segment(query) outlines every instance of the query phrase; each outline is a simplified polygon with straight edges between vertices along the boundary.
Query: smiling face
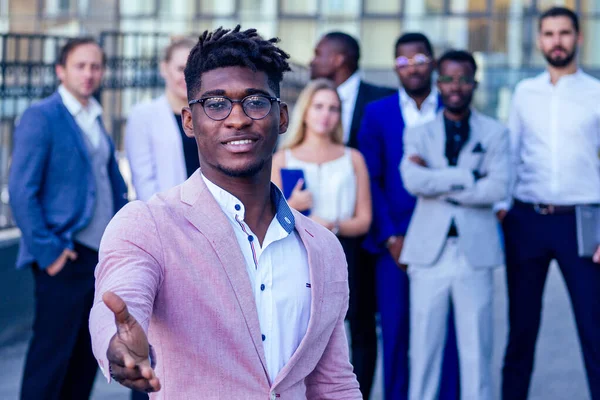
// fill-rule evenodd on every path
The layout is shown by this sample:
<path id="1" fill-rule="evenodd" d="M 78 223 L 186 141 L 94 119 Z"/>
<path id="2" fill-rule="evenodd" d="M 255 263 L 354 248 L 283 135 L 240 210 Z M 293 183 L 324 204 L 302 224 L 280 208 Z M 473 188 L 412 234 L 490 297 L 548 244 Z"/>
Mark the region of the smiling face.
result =
<path id="1" fill-rule="evenodd" d="M 450 112 L 454 114 L 461 114 L 469 108 L 473 98 L 474 91 L 477 85 L 474 78 L 475 73 L 471 64 L 463 61 L 445 60 L 440 65 L 439 71 L 438 86 L 445 108 Z"/>
<path id="2" fill-rule="evenodd" d="M 402 85 L 408 94 L 420 95 L 427 92 L 431 89 L 431 79 L 435 64 L 432 60 L 423 64 L 414 63 L 400 68 L 396 67 L 396 72 Z M 412 42 L 399 45 L 396 50 L 396 57 L 404 57 L 410 60 L 416 60 L 420 55 L 424 55 L 431 59 L 433 58 L 424 43 L 420 42 Z"/>
<path id="3" fill-rule="evenodd" d="M 315 92 L 313 96 L 310 104 L 304 116 L 304 121 L 306 128 L 306 134 L 309 135 L 327 136 L 331 137 L 334 131 L 340 123 L 341 113 L 341 106 L 339 98 L 335 91 L 328 89 L 322 89 Z"/>
<path id="4" fill-rule="evenodd" d="M 213 176 L 244 177 L 252 177 L 262 172 L 270 176 L 271 162 L 278 136 L 287 130 L 288 122 L 288 107 L 283 103 L 272 102 L 271 110 L 265 118 L 258 120 L 253 120 L 245 114 L 240 103 L 235 103 L 228 117 L 220 121 L 215 121 L 207 116 L 201 104 L 195 104 L 183 110 L 183 124 L 187 135 L 196 138 L 203 174 Z M 225 96 L 233 100 L 241 100 L 251 94 L 262 94 L 276 98 L 274 91 L 269 88 L 267 74 L 261 71 L 254 72 L 248 68 L 235 66 L 215 69 L 201 74 L 201 88 L 194 94 L 196 99 L 218 96 Z"/>

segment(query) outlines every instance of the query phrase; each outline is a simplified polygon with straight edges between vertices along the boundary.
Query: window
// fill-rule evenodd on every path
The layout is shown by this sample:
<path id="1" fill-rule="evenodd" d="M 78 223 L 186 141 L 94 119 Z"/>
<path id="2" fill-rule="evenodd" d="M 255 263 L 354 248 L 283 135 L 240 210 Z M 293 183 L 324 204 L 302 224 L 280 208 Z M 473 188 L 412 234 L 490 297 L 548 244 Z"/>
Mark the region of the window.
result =
<path id="1" fill-rule="evenodd" d="M 400 14 L 402 9 L 402 4 L 401 0 L 363 0 L 364 4 L 364 8 L 365 14 L 378 15 L 387 15 L 387 16 Z"/>
<path id="2" fill-rule="evenodd" d="M 159 2 L 155 0 L 135 1 L 127 0 L 119 0 L 120 2 L 119 8 L 121 16 L 132 17 L 144 17 L 153 16 L 157 14 L 159 6 Z"/>
<path id="3" fill-rule="evenodd" d="M 281 0 L 281 14 L 285 15 L 312 16 L 316 16 L 318 8 L 317 0 L 306 0 L 302 1 L 294 0 Z"/>
<path id="4" fill-rule="evenodd" d="M 224 17 L 231 16 L 235 15 L 236 11 L 238 5 L 236 0 L 197 0 L 197 15 L 200 17 L 210 17 L 214 16 L 219 17 Z"/>
<path id="5" fill-rule="evenodd" d="M 394 64 L 395 42 L 402 32 L 403 27 L 399 21 L 374 19 L 366 19 L 362 21 L 361 53 L 361 67 L 367 69 L 372 68 L 392 70 Z"/>
<path id="6" fill-rule="evenodd" d="M 77 0 L 44 0 L 43 15 L 51 17 L 60 16 L 77 15 Z"/>
<path id="7" fill-rule="evenodd" d="M 278 37 L 281 39 L 281 46 L 286 52 L 292 56 L 292 61 L 306 66 L 312 58 L 314 45 L 318 39 L 316 21 L 311 19 L 284 19 L 280 21 Z"/>
<path id="8" fill-rule="evenodd" d="M 361 0 L 321 0 L 321 14 L 324 16 L 347 17 L 351 17 L 356 18 L 360 15 L 361 11 Z"/>

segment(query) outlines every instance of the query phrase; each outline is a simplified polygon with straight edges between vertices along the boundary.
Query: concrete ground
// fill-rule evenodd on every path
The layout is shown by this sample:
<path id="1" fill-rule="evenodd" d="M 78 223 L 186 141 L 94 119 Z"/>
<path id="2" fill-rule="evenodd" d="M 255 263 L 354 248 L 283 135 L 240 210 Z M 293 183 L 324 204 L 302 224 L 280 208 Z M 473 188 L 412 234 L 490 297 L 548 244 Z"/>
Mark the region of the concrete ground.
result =
<path id="1" fill-rule="evenodd" d="M 576 335 L 574 322 L 564 283 L 555 264 L 551 270 L 546 286 L 543 317 L 537 348 L 535 369 L 530 392 L 530 400 L 590 400 L 585 378 L 582 359 Z M 15 271 L 14 264 L 17 247 L 14 241 L 0 235 L 0 400 L 18 399 L 21 374 L 32 322 L 33 298 L 32 274 L 28 271 Z M 496 393 L 499 393 L 500 371 L 507 332 L 506 315 L 506 294 L 503 270 L 499 269 L 495 274 L 495 344 L 493 365 Z M 99 374 L 92 397 L 93 400 L 124 400 L 129 398 L 129 392 L 116 384 L 108 384 Z M 372 400 L 382 400 L 382 393 L 381 361 L 380 359 L 373 393 Z"/>

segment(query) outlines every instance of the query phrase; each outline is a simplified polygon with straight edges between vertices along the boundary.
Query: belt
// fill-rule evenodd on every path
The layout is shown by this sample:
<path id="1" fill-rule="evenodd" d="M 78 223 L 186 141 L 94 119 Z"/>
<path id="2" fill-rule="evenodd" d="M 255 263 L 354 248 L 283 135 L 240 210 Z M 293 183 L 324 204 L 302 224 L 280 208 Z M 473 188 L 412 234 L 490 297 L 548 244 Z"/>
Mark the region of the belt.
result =
<path id="1" fill-rule="evenodd" d="M 514 206 L 518 208 L 532 210 L 537 213 L 542 215 L 563 214 L 571 214 L 575 212 L 575 205 L 558 205 L 538 203 L 533 203 L 523 202 L 519 200 L 515 199 L 514 202 Z"/>

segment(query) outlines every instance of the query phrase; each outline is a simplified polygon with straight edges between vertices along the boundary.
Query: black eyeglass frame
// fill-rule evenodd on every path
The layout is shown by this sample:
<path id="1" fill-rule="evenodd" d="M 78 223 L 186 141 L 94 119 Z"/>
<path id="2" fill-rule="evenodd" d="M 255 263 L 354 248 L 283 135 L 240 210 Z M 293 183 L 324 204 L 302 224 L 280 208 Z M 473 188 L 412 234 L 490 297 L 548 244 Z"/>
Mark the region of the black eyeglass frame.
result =
<path id="1" fill-rule="evenodd" d="M 231 113 L 233 109 L 234 103 L 239 103 L 243 110 L 244 114 L 253 120 L 261 120 L 267 117 L 270 113 L 272 109 L 273 102 L 281 103 L 281 98 L 269 96 L 261 93 L 253 94 L 246 96 L 240 100 L 235 100 L 230 98 L 226 96 L 211 96 L 197 99 L 189 101 L 188 104 L 190 107 L 195 104 L 200 104 L 206 116 L 213 120 L 217 121 L 221 121 L 227 119 Z M 263 117 L 259 118 L 254 118 L 248 114 L 244 106 L 244 101 L 251 97 L 260 97 L 266 99 L 270 101 L 270 107 L 267 113 Z M 204 103 L 208 100 L 212 99 L 223 99 L 227 100 L 232 104 L 227 115 L 222 118 L 216 119 L 210 116 L 206 111 L 204 107 Z"/>

